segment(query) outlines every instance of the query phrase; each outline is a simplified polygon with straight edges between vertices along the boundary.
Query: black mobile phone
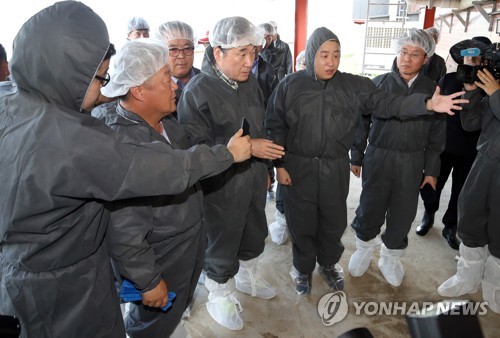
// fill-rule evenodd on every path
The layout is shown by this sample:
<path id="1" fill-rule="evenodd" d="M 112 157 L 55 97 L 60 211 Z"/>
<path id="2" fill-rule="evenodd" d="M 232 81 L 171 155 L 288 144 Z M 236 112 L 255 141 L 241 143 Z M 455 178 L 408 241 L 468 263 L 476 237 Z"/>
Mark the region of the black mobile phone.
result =
<path id="1" fill-rule="evenodd" d="M 250 134 L 250 126 L 248 121 L 245 116 L 244 118 L 243 116 L 241 124 L 241 129 L 243 129 L 243 132 L 242 136 L 246 136 Z"/>

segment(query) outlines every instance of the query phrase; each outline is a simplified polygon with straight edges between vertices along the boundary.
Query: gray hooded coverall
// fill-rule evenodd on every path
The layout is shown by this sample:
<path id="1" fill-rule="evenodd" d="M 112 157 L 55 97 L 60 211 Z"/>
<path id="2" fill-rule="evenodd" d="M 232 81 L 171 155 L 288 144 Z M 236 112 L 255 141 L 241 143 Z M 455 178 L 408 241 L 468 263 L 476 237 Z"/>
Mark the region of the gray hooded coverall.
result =
<path id="1" fill-rule="evenodd" d="M 211 149 L 201 145 L 188 152 L 176 152 L 163 142 L 139 143 L 125 136 L 114 133 L 102 122 L 81 111 L 82 102 L 110 45 L 107 29 L 102 19 L 83 3 L 63 0 L 33 15 L 23 26 L 15 39 L 11 70 L 18 91 L 0 92 L 0 313 L 16 316 L 22 324 L 21 337 L 124 337 L 125 333 L 105 239 L 109 215 L 102 202 L 132 197 L 181 193 L 200 179 L 230 166 L 235 160 L 225 147 Z M 146 278 L 137 287 L 148 289 L 156 284 Z M 149 249 L 144 253 L 154 262 L 154 251 Z"/>

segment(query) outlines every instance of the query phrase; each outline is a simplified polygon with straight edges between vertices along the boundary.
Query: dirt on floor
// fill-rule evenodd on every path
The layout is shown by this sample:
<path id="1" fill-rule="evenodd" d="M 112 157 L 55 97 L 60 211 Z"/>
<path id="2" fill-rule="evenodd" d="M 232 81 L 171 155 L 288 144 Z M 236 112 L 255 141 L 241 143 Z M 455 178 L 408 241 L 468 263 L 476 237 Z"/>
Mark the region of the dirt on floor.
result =
<path id="1" fill-rule="evenodd" d="M 265 279 L 276 288 L 278 295 L 273 299 L 264 301 L 236 291 L 243 310 L 241 314 L 244 321 L 244 328 L 240 331 L 231 331 L 219 325 L 209 316 L 205 305 L 208 293 L 203 285 L 198 284 L 190 316 L 184 323 L 190 337 L 262 337 L 266 338 L 283 337 L 336 337 L 354 328 L 367 327 L 375 338 L 394 337 L 410 337 L 406 319 L 402 312 L 410 311 L 411 306 L 422 308 L 426 304 L 447 300 L 436 293 L 438 286 L 456 272 L 456 256 L 459 252 L 450 248 L 441 234 L 442 226 L 441 219 L 448 203 L 450 186 L 449 181 L 442 194 L 440 210 L 436 214 L 436 223 L 424 238 L 415 234 L 415 229 L 420 222 L 423 212 L 423 206 L 420 200 L 417 214 L 409 234 L 409 243 L 405 256 L 401 259 L 405 270 L 405 277 L 400 287 L 393 287 L 387 283 L 376 265 L 380 254 L 377 249 L 366 274 L 361 277 L 351 277 L 347 270 L 349 259 L 355 249 L 355 234 L 350 225 L 359 201 L 359 196 L 361 189 L 361 180 L 351 176 L 350 190 L 348 201 L 348 227 L 342 239 L 346 249 L 339 263 L 345 270 L 345 293 L 348 306 L 348 312 L 344 319 L 331 325 L 325 325 L 318 311 L 318 305 L 323 296 L 332 293 L 315 270 L 313 277 L 313 287 L 310 296 L 296 295 L 289 272 L 292 264 L 291 241 L 278 246 L 267 237 L 265 251 L 261 257 L 259 266 Z M 484 337 L 491 338 L 500 336 L 500 316 L 488 309 L 487 313 L 478 316 Z M 275 204 L 274 200 L 269 200 L 266 209 L 268 224 L 274 222 Z M 461 297 L 473 301 L 482 302 L 482 295 L 480 290 L 478 293 Z M 381 302 L 388 302 L 383 309 Z M 387 310 L 387 306 L 393 306 L 393 310 Z"/>

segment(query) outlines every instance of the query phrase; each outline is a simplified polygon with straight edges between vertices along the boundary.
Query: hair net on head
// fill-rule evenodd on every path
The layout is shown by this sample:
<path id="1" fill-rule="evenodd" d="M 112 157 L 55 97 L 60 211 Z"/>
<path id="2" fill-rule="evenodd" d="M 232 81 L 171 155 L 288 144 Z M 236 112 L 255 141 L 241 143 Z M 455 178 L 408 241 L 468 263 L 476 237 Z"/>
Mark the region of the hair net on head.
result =
<path id="1" fill-rule="evenodd" d="M 210 43 L 212 47 L 231 48 L 235 48 L 248 45 L 261 46 L 264 39 L 261 30 L 246 19 L 242 17 L 228 17 L 218 21 L 210 32 Z"/>
<path id="2" fill-rule="evenodd" d="M 431 27 L 424 30 L 430 34 L 430 35 L 434 37 L 435 35 L 436 45 L 439 41 L 440 37 L 440 30 L 438 28 L 434 27 Z"/>
<path id="3" fill-rule="evenodd" d="M 138 39 L 127 42 L 117 54 L 114 63 L 114 70 L 109 83 L 106 87 L 101 87 L 101 93 L 108 98 L 122 96 L 128 93 L 129 89 L 138 86 L 142 84 L 156 73 L 168 63 L 168 49 L 164 43 L 160 41 L 152 39 Z"/>
<path id="4" fill-rule="evenodd" d="M 130 19 L 128 23 L 128 33 L 132 32 L 134 30 L 148 30 L 150 29 L 149 25 L 145 19 L 140 17 L 134 17 Z"/>
<path id="5" fill-rule="evenodd" d="M 265 34 L 266 34 L 274 36 L 276 33 L 276 31 L 274 27 L 269 23 L 263 23 L 258 26 Z"/>
<path id="6" fill-rule="evenodd" d="M 164 41 L 167 43 L 172 40 L 179 39 L 189 40 L 190 42 L 194 44 L 196 40 L 191 26 L 183 22 L 179 21 L 170 21 L 164 23 L 160 25 L 156 34 L 156 38 Z"/>
<path id="7" fill-rule="evenodd" d="M 393 46 L 395 53 L 398 53 L 401 48 L 408 45 L 422 48 L 428 57 L 430 57 L 434 54 L 435 48 L 435 44 L 434 40 L 431 35 L 424 30 L 415 28 L 410 28 L 403 36 L 393 41 Z"/>

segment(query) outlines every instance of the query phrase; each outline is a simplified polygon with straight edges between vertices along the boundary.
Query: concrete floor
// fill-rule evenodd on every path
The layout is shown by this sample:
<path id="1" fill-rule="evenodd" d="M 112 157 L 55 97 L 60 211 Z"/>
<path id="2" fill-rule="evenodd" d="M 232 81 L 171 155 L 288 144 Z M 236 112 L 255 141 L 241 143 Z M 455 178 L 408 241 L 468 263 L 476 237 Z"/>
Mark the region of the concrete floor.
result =
<path id="1" fill-rule="evenodd" d="M 346 274 L 344 291 L 347 296 L 348 312 L 344 319 L 330 326 L 323 325 L 318 309 L 318 303 L 323 296 L 331 292 L 318 274 L 314 272 L 312 293 L 307 297 L 296 295 L 289 274 L 292 258 L 290 241 L 280 246 L 273 243 L 268 236 L 265 250 L 261 258 L 264 278 L 277 289 L 278 296 L 271 300 L 262 300 L 237 292 L 235 292 L 243 308 L 241 315 L 245 323 L 242 331 L 230 331 L 217 324 L 208 314 L 205 305 L 208 293 L 202 284 L 197 288 L 190 316 L 184 323 L 191 337 L 336 337 L 356 327 L 367 327 L 375 337 L 410 337 L 404 315 L 369 315 L 363 311 L 357 315 L 353 302 L 376 302 L 387 301 L 412 303 L 437 302 L 444 300 L 436 291 L 439 285 L 456 272 L 456 262 L 454 258 L 459 252 L 450 248 L 441 234 L 442 225 L 440 221 L 449 197 L 449 183 L 442 194 L 442 206 L 436 215 L 436 224 L 425 237 L 417 236 L 414 231 L 421 219 L 423 212 L 423 204 L 419 203 L 418 211 L 409 236 L 409 246 L 402 260 L 405 270 L 405 277 L 401 286 L 396 288 L 387 283 L 377 267 L 378 249 L 365 276 L 355 278 L 350 276 L 347 270 L 349 259 L 355 249 L 354 238 L 355 234 L 349 225 L 343 237 L 345 250 L 340 263 Z M 499 315 L 489 310 L 486 315 L 478 316 L 485 337 L 499 337 L 500 327 Z M 361 180 L 351 175 L 351 185 L 348 200 L 348 223 L 352 221 L 359 199 L 361 188 Z M 269 224 L 274 222 L 275 202 L 269 201 L 266 208 Z M 478 293 L 460 298 L 476 301 L 482 301 L 482 294 Z"/>

